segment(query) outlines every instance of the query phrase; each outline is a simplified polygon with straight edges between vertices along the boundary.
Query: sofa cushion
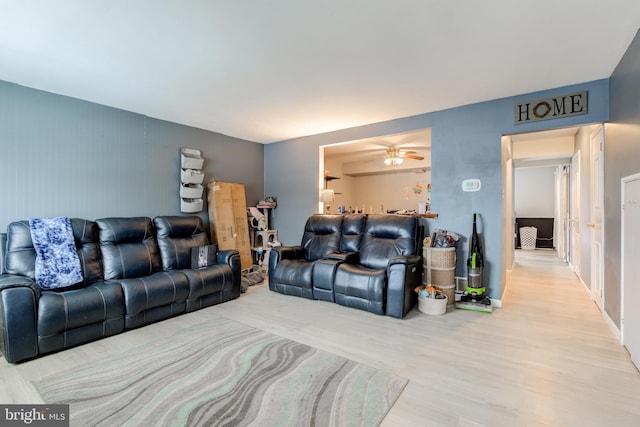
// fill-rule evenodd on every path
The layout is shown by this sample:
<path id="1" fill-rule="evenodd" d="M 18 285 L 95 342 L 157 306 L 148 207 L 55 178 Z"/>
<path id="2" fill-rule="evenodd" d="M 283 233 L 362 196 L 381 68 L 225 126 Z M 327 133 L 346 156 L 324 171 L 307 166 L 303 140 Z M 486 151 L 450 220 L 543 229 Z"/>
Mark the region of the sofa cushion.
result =
<path id="1" fill-rule="evenodd" d="M 174 270 L 172 271 L 163 271 L 144 277 L 117 280 L 124 292 L 125 310 L 126 310 L 125 327 L 130 328 L 137 327 L 185 312 L 186 306 L 186 300 L 189 294 L 189 282 L 187 276 L 180 271 Z"/>
<path id="2" fill-rule="evenodd" d="M 162 261 L 162 265 L 164 270 L 191 268 L 191 252 L 192 248 L 208 245 L 208 238 L 201 218 L 197 216 L 160 216 L 153 219 L 157 234 L 157 239 Z"/>
<path id="3" fill-rule="evenodd" d="M 233 273 L 231 267 L 227 264 L 217 264 L 209 267 L 197 269 L 186 269 L 181 271 L 187 276 L 189 283 L 189 294 L 186 302 L 187 306 L 186 310 L 191 311 L 202 308 L 208 305 L 223 302 L 225 297 L 224 290 L 233 290 Z"/>
<path id="4" fill-rule="evenodd" d="M 386 269 L 370 269 L 360 265 L 346 264 L 342 264 L 338 266 L 335 276 L 334 289 L 334 294 L 335 302 L 341 305 L 361 309 L 378 314 L 384 314 L 385 306 L 386 284 L 387 280 Z"/>
<path id="5" fill-rule="evenodd" d="M 75 243 L 83 274 L 83 280 L 74 286 L 81 287 L 103 280 L 102 264 L 100 259 L 99 240 L 99 230 L 96 222 L 72 217 L 71 224 Z M 7 229 L 5 263 L 6 273 L 28 277 L 35 280 L 35 269 L 36 253 L 32 239 L 28 221 L 24 220 L 10 223 Z"/>
<path id="6" fill-rule="evenodd" d="M 340 244 L 340 252 L 359 252 L 361 247 L 361 243 L 367 217 L 363 214 L 348 214 L 344 216 L 342 234 L 342 238 Z"/>
<path id="7" fill-rule="evenodd" d="M 385 269 L 391 257 L 401 255 L 410 255 L 415 254 L 416 246 L 417 219 L 409 216 L 393 215 L 369 215 L 367 219 L 361 245 L 360 258 L 360 264 L 368 268 L 375 269 Z"/>
<path id="8" fill-rule="evenodd" d="M 60 292 L 47 291 L 42 293 L 38 303 L 38 318 L 37 323 L 39 353 L 51 352 L 122 332 L 124 328 L 124 300 L 122 288 L 116 283 L 99 282 L 85 288 Z"/>
<path id="9" fill-rule="evenodd" d="M 342 232 L 343 215 L 312 215 L 306 222 L 301 244 L 305 252 L 305 259 L 308 261 L 314 261 L 322 258 L 333 252 L 338 251 Z"/>
<path id="10" fill-rule="evenodd" d="M 86 285 L 92 284 L 103 280 L 103 272 L 99 242 L 99 228 L 96 222 L 83 219 L 71 218 L 71 224 L 75 238 L 78 255 L 83 272 L 84 280 L 83 284 Z"/>
<path id="11" fill-rule="evenodd" d="M 36 252 L 32 240 L 28 221 L 24 220 L 10 223 L 7 228 L 7 237 L 5 259 L 5 269 L 8 274 L 20 275 L 35 280 L 35 270 Z"/>
<path id="12" fill-rule="evenodd" d="M 99 227 L 100 245 L 102 256 L 105 280 L 133 278 L 147 276 L 152 274 L 162 269 L 162 263 L 151 219 L 146 217 L 133 217 L 129 218 L 106 218 L 95 220 Z"/>
<path id="13" fill-rule="evenodd" d="M 310 262 L 298 259 L 283 259 L 278 264 L 270 279 L 270 287 L 282 294 L 299 296 L 311 299 L 313 298 L 312 280 L 313 270 L 315 262 Z"/>

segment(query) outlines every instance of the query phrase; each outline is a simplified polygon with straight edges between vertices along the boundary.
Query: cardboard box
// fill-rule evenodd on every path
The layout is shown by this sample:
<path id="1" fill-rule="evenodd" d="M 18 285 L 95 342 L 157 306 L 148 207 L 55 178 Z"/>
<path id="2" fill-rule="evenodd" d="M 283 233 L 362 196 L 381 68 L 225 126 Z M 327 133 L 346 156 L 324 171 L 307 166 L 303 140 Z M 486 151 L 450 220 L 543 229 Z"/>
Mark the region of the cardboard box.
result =
<path id="1" fill-rule="evenodd" d="M 252 264 L 251 248 L 248 223 L 245 189 L 243 184 L 213 181 L 207 184 L 208 209 L 210 225 L 211 242 L 218 245 L 219 250 L 237 249 L 240 253 L 242 270 L 250 268 Z"/>

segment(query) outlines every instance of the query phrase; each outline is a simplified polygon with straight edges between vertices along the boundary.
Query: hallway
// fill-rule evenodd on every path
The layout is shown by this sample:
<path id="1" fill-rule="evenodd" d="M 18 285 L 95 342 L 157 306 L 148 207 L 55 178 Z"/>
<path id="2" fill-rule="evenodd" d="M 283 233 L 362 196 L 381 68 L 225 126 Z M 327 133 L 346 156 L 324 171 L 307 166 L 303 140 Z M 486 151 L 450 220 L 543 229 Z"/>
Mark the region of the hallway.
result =
<path id="1" fill-rule="evenodd" d="M 529 368 L 523 385 L 539 397 L 528 401 L 540 415 L 539 420 L 555 420 L 552 425 L 640 425 L 640 409 L 638 405 L 640 393 L 640 374 L 631 361 L 628 353 L 607 323 L 585 287 L 573 273 L 568 265 L 559 259 L 555 251 L 538 250 L 532 251 L 517 250 L 514 267 L 507 279 L 507 287 L 503 302 L 505 308 L 498 311 L 504 316 L 502 326 L 519 331 L 527 350 L 524 362 Z M 559 414 L 565 422 L 557 423 Z"/>

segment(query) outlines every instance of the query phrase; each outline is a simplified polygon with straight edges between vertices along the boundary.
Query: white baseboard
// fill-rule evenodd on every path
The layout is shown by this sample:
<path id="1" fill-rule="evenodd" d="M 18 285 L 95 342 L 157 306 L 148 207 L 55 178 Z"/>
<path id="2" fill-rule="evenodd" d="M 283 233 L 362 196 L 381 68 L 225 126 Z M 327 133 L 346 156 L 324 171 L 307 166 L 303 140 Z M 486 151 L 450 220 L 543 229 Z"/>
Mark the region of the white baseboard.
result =
<path id="1" fill-rule="evenodd" d="M 609 327 L 620 344 L 622 344 L 622 338 L 620 329 L 615 323 L 604 309 L 598 306 L 593 298 L 592 293 L 590 287 L 586 285 L 586 284 L 580 276 L 576 274 L 580 282 L 583 286 L 586 292 L 594 304 L 598 309 L 600 311 L 601 315 L 605 322 Z"/>
<path id="2" fill-rule="evenodd" d="M 610 317 L 606 311 L 603 310 L 601 311 L 602 317 L 605 321 L 605 322 L 610 328 L 619 343 L 622 345 L 622 338 L 620 329 L 616 325 Z"/>

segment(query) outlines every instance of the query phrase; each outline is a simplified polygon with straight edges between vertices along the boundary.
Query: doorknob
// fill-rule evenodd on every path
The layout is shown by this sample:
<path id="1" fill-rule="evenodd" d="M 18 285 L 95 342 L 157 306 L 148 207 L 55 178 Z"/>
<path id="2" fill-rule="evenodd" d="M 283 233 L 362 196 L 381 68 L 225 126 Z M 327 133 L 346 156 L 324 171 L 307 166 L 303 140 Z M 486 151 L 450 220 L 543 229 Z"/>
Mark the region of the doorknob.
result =
<path id="1" fill-rule="evenodd" d="M 594 223 L 590 223 L 586 225 L 588 226 L 586 227 L 595 228 L 596 226 L 596 224 Z"/>

